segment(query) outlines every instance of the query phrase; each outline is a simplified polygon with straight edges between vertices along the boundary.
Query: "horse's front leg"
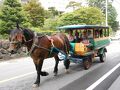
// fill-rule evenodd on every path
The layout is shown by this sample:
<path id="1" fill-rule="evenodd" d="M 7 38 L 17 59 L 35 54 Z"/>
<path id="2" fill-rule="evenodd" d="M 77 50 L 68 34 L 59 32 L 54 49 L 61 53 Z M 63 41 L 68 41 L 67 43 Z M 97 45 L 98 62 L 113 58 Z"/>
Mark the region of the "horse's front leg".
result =
<path id="1" fill-rule="evenodd" d="M 69 73 L 69 67 L 70 63 L 69 59 L 65 60 L 64 59 L 64 64 L 66 71 L 66 73 Z"/>
<path id="2" fill-rule="evenodd" d="M 58 66 L 59 60 L 58 56 L 53 57 L 55 58 L 55 63 L 54 72 L 54 76 L 57 76 L 58 72 Z"/>
<path id="3" fill-rule="evenodd" d="M 37 77 L 35 82 L 33 86 L 34 87 L 38 87 L 40 83 L 40 79 L 41 71 L 43 63 L 43 60 L 38 60 L 36 64 L 35 62 L 35 65 L 37 73 Z"/>

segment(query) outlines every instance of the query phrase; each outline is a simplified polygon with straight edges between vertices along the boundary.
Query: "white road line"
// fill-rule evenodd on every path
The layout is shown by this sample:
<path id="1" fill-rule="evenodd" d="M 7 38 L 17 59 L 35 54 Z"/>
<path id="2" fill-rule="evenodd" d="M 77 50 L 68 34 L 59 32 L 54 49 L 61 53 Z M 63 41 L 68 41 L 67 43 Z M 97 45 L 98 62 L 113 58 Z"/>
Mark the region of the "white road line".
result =
<path id="1" fill-rule="evenodd" d="M 35 70 L 34 72 L 30 72 L 25 74 L 13 77 L 3 80 L 0 81 L 0 84 L 13 80 L 25 77 L 29 75 L 31 75 L 37 72 Z M 53 68 L 55 67 L 46 67 L 48 68 L 43 68 L 44 70 L 48 70 Z M 58 65 L 61 66 L 61 64 Z"/>
<path id="2" fill-rule="evenodd" d="M 8 79 L 2 80 L 1 79 L 0 84 L 6 82 L 16 79 L 24 77 L 35 73 L 36 72 L 32 72 L 25 74 L 13 77 Z"/>
<path id="3" fill-rule="evenodd" d="M 108 72 L 99 79 L 94 83 L 85 90 L 92 90 L 97 86 L 105 79 L 111 74 L 118 68 L 120 67 L 120 63 L 118 64 Z"/>

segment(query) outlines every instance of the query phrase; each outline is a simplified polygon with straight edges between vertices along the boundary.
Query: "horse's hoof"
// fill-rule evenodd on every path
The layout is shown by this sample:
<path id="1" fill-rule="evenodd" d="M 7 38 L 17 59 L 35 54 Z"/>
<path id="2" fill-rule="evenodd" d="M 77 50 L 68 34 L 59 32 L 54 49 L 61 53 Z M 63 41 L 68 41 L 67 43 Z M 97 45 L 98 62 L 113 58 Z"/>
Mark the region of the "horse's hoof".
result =
<path id="1" fill-rule="evenodd" d="M 35 88 L 39 87 L 39 84 L 33 84 L 32 87 Z"/>
<path id="2" fill-rule="evenodd" d="M 48 76 L 50 74 L 47 72 L 43 71 L 42 73 L 41 71 L 41 76 Z"/>
<path id="3" fill-rule="evenodd" d="M 66 69 L 65 71 L 68 75 L 70 73 L 69 69 Z"/>

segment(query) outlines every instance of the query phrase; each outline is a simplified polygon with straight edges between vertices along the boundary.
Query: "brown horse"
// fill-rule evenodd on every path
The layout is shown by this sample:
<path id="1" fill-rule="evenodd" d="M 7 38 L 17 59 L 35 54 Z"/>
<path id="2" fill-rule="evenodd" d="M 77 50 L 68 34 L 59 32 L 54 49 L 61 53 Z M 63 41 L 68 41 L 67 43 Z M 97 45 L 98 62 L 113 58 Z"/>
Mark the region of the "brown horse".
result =
<path id="1" fill-rule="evenodd" d="M 35 82 L 34 85 L 35 86 L 39 86 L 40 82 L 40 75 L 43 76 L 47 76 L 48 74 L 47 72 L 43 72 L 42 69 L 42 67 L 44 59 L 51 57 L 54 57 L 56 62 L 55 65 L 54 70 L 54 74 L 57 75 L 58 71 L 58 65 L 59 61 L 60 61 L 56 52 L 53 52 L 51 48 L 54 47 L 56 47 L 58 49 L 64 51 L 67 55 L 69 51 L 69 41 L 65 34 L 61 33 L 56 34 L 48 37 L 49 36 L 43 35 L 44 36 L 35 37 L 34 33 L 30 30 L 29 29 L 25 29 L 19 28 L 18 24 L 17 27 L 15 30 L 11 31 L 10 36 L 10 52 L 13 53 L 18 52 L 16 51 L 24 45 L 26 46 L 30 54 L 30 55 L 32 58 L 36 68 L 37 73 L 37 77 Z M 70 68 L 69 67 L 70 62 L 67 58 L 65 61 L 64 59 L 64 63 L 66 70 Z"/>

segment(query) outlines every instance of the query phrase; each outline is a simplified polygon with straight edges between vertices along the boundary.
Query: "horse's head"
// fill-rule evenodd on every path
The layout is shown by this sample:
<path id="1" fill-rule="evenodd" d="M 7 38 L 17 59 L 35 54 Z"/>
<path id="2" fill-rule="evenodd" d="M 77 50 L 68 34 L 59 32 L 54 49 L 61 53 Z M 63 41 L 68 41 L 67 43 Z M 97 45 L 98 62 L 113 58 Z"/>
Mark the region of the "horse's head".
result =
<path id="1" fill-rule="evenodd" d="M 9 37 L 10 45 L 9 49 L 11 53 L 15 53 L 20 49 L 22 45 L 25 41 L 25 37 L 21 28 L 20 29 L 18 25 L 17 28 L 14 30 L 12 30 Z"/>

